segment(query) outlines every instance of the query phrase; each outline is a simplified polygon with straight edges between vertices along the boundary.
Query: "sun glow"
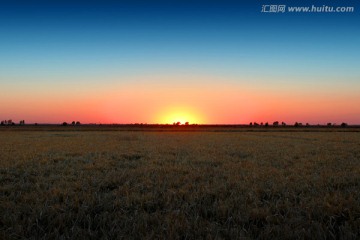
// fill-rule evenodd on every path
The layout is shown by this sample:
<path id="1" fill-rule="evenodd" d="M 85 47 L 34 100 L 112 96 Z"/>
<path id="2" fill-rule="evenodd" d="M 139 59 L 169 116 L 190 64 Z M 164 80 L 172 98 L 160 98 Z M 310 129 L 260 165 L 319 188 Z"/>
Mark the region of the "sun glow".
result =
<path id="1" fill-rule="evenodd" d="M 196 114 L 194 110 L 179 108 L 177 109 L 170 109 L 164 113 L 160 114 L 159 115 L 157 122 L 161 124 L 171 124 L 175 123 L 186 124 L 186 123 L 191 124 L 202 124 L 204 123 L 204 119 L 198 114 Z"/>

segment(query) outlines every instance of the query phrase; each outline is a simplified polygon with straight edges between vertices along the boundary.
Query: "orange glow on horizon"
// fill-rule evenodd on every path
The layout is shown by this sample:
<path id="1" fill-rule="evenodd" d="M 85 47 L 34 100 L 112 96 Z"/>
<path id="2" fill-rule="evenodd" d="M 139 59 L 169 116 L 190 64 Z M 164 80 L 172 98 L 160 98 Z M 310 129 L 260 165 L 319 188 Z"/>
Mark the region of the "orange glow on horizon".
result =
<path id="1" fill-rule="evenodd" d="M 323 124 L 329 122 L 340 124 L 344 122 L 351 124 L 359 124 L 360 119 L 359 95 L 355 87 L 349 88 L 337 83 L 329 83 L 326 87 L 306 82 L 296 85 L 283 83 L 276 85 L 276 79 L 269 78 L 273 83 L 265 83 L 255 79 L 248 79 L 247 83 L 240 79 L 238 83 L 234 80 L 223 80 L 210 76 L 162 76 L 139 76 L 132 78 L 117 79 L 113 80 L 112 85 L 101 85 L 101 78 L 95 83 L 86 85 L 74 84 L 70 89 L 68 85 L 56 84 L 33 84 L 20 87 L 11 84 L 0 91 L 2 103 L 0 109 L 3 120 L 10 119 L 17 122 L 23 119 L 28 123 L 57 123 L 76 121 L 83 123 L 110 123 L 129 124 L 133 123 L 164 124 L 171 124 L 175 122 L 194 124 L 247 124 L 251 122 L 267 122 L 272 123 L 276 121 L 292 124 L 296 122 L 315 124 Z"/>
<path id="2" fill-rule="evenodd" d="M 171 124 L 179 122 L 184 125 L 187 121 L 190 124 L 202 124 L 206 123 L 206 122 L 203 116 L 195 111 L 195 110 L 188 107 L 172 107 L 163 112 L 159 114 L 158 115 L 155 121 L 156 123 L 163 124 Z"/>

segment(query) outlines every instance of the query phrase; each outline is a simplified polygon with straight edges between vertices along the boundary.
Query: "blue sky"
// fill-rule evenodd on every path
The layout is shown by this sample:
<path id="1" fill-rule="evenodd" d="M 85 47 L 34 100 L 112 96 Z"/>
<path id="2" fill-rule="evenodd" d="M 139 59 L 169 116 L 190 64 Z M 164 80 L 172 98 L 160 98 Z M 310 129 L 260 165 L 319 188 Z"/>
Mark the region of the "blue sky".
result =
<path id="1" fill-rule="evenodd" d="M 232 2 L 214 1 L 194 3 L 190 1 L 173 1 L 169 3 L 159 1 L 137 2 L 112 1 L 66 2 L 61 1 L 50 3 L 17 3 L 3 5 L 0 10 L 1 60 L 2 72 L 12 73 L 13 68 L 18 69 L 20 65 L 28 71 L 36 73 L 43 66 L 42 72 L 86 71 L 100 65 L 103 71 L 116 72 L 120 69 L 138 68 L 145 71 L 166 67 L 173 69 L 197 68 L 206 71 L 218 67 L 236 74 L 239 70 L 256 71 L 290 73 L 304 70 L 314 73 L 342 74 L 359 76 L 356 67 L 359 63 L 359 54 L 360 31 L 358 27 L 359 13 L 326 13 L 298 14 L 288 13 L 268 14 L 259 12 L 262 4 L 258 1 L 250 1 L 246 4 Z M 284 1 L 293 5 L 308 6 L 302 1 Z M 335 2 L 327 0 L 328 4 Z"/>
<path id="2" fill-rule="evenodd" d="M 131 82 L 130 76 L 185 74 L 212 75 L 220 76 L 225 81 L 232 78 L 239 82 L 250 82 L 259 83 L 274 82 L 300 85 L 304 82 L 316 82 L 320 85 L 340 81 L 351 89 L 360 88 L 360 44 L 359 11 L 355 8 L 355 13 L 261 13 L 261 5 L 266 4 L 280 4 L 295 6 L 327 5 L 332 6 L 357 6 L 359 1 L 296 1 L 292 0 L 274 1 L 263 1 L 253 0 L 248 2 L 232 1 L 1 1 L 0 9 L 0 82 L 16 85 L 21 89 L 22 83 L 51 84 L 58 81 L 87 83 L 91 78 L 109 85 L 119 82 Z"/>

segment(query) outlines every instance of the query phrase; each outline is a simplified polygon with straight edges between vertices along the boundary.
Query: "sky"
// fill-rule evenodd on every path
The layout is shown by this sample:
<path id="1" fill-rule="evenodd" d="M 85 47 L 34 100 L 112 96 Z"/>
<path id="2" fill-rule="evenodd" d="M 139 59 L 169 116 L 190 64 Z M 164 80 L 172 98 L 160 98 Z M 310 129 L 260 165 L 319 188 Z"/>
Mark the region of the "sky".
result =
<path id="1" fill-rule="evenodd" d="M 360 9 L 358 0 L 276 0 L 222 1 L 218 0 L 118 1 L 66 1 L 29 1 L 5 0 L 0 2 L 0 120 L 11 119 L 16 122 L 24 119 L 26 123 L 58 123 L 76 121 L 84 123 L 161 123 L 186 122 L 202 124 L 246 124 L 250 122 L 264 122 L 283 121 L 292 125 L 295 121 L 314 124 L 337 123 L 360 124 Z M 328 13 L 261 12 L 264 5 L 283 5 L 287 7 L 328 6 L 355 7 L 354 12 L 342 13 Z"/>

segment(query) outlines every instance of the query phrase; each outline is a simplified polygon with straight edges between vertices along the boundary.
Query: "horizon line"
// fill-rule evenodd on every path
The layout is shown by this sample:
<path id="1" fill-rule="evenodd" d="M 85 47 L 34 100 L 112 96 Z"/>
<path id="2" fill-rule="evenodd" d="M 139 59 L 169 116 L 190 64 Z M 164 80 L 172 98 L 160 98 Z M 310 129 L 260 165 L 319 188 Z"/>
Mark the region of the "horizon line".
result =
<path id="1" fill-rule="evenodd" d="M 153 123 L 80 123 L 76 124 L 66 122 L 66 126 L 98 126 L 102 125 L 109 126 L 171 126 L 176 127 L 183 126 L 187 127 L 188 126 L 238 126 L 261 127 L 295 127 L 296 124 L 298 125 L 296 127 L 313 127 L 322 126 L 341 127 L 341 124 L 345 124 L 349 127 L 354 126 L 360 126 L 360 123 L 350 124 L 345 123 L 347 122 L 337 123 L 321 123 L 313 124 L 307 123 L 303 124 L 302 122 L 296 122 L 288 124 L 283 125 L 280 123 L 276 125 L 268 123 L 269 124 L 263 123 L 257 123 L 258 125 L 247 123 L 191 123 L 187 124 Z M 1 124 L 2 127 L 9 126 L 28 126 L 32 125 L 43 126 L 47 125 L 48 126 L 64 126 L 65 122 L 59 123 L 43 123 L 35 122 L 25 123 L 21 124 L 13 122 L 15 124 Z M 254 123 L 256 122 L 251 122 Z"/>

